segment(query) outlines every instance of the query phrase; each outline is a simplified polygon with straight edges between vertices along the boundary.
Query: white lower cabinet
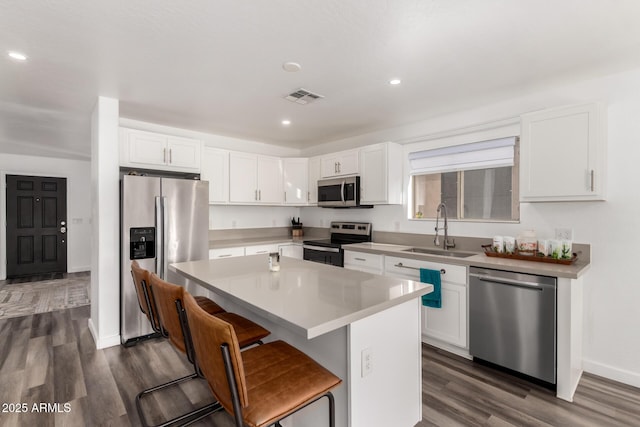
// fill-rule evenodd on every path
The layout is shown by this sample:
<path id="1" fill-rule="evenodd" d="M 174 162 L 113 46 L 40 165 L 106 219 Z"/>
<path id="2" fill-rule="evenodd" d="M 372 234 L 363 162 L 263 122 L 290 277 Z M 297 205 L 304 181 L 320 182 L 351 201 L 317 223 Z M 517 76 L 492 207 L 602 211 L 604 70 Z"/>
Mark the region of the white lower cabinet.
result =
<path id="1" fill-rule="evenodd" d="M 260 254 L 265 254 L 273 252 L 278 252 L 278 244 L 267 244 L 265 245 L 261 245 L 249 246 L 245 247 L 245 256 Z"/>
<path id="2" fill-rule="evenodd" d="M 230 247 L 232 248 L 227 248 L 209 249 L 209 259 L 215 259 L 233 257 L 245 256 L 245 247 Z"/>
<path id="3" fill-rule="evenodd" d="M 344 253 L 344 268 L 354 270 L 378 274 L 383 274 L 384 264 L 384 256 L 382 255 L 345 250 Z"/>
<path id="4" fill-rule="evenodd" d="M 419 281 L 419 269 L 423 268 L 439 270 L 444 270 L 441 279 L 442 308 L 423 307 L 422 314 L 422 335 L 433 344 L 445 343 L 464 349 L 468 349 L 467 328 L 467 267 L 463 266 L 395 257 L 385 257 L 385 275 L 406 278 Z M 429 339 L 438 340 L 433 343 Z"/>
<path id="5" fill-rule="evenodd" d="M 284 244 L 278 245 L 278 251 L 281 257 L 282 256 L 293 258 L 301 260 L 303 259 L 303 249 L 302 244 L 298 243 L 292 243 L 290 244 Z"/>

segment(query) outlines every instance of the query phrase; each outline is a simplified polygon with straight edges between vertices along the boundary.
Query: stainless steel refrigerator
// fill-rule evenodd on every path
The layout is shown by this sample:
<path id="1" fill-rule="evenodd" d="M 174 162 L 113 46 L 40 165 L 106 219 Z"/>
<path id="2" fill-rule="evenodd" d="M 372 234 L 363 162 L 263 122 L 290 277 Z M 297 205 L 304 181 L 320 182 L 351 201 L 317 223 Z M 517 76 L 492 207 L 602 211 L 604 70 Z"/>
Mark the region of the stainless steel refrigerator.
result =
<path id="1" fill-rule="evenodd" d="M 120 326 L 121 342 L 126 345 L 133 345 L 142 338 L 152 335 L 153 331 L 147 319 L 142 313 L 139 306 L 131 274 L 131 261 L 136 259 L 141 267 L 155 273 L 160 277 L 173 283 L 187 285 L 187 281 L 177 274 L 168 271 L 168 265 L 172 263 L 204 259 L 208 258 L 208 182 L 199 180 L 162 177 L 123 175 L 121 181 L 121 279 L 120 283 L 121 305 L 121 321 Z"/>

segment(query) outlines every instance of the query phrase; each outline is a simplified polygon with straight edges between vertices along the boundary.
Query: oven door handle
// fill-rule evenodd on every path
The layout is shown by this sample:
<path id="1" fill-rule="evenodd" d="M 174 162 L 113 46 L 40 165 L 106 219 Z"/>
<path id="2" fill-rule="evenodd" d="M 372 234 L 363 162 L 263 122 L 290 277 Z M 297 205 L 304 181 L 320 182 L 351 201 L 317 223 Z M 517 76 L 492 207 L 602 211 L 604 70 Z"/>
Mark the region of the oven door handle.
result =
<path id="1" fill-rule="evenodd" d="M 303 245 L 303 249 L 315 250 L 317 251 L 328 252 L 339 253 L 341 249 L 337 248 L 325 247 L 309 245 Z"/>

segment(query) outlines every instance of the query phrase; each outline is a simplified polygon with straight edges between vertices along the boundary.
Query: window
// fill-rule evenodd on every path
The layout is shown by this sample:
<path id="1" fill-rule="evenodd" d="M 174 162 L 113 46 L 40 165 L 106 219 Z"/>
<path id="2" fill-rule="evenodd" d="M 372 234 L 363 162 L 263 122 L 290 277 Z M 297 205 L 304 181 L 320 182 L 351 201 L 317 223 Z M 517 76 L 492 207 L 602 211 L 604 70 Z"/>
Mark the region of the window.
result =
<path id="1" fill-rule="evenodd" d="M 519 219 L 517 138 L 504 138 L 503 139 L 433 150 L 423 151 L 410 154 L 412 196 L 410 206 L 410 218 L 435 218 L 437 207 L 440 203 L 446 203 L 448 218 L 472 220 L 503 221 L 515 221 Z"/>

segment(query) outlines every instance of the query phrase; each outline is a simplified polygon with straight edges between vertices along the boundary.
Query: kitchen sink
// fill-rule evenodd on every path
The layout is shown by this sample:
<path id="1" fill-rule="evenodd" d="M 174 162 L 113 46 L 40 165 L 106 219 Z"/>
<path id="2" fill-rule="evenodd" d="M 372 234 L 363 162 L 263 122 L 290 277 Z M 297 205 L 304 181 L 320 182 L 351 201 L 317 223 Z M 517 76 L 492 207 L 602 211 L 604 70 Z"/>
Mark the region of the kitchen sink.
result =
<path id="1" fill-rule="evenodd" d="M 448 257 L 463 258 L 469 257 L 477 254 L 473 253 L 465 252 L 447 251 L 439 249 L 422 248 L 418 248 L 415 247 L 402 250 L 405 252 L 408 252 L 424 254 L 442 256 Z"/>

